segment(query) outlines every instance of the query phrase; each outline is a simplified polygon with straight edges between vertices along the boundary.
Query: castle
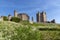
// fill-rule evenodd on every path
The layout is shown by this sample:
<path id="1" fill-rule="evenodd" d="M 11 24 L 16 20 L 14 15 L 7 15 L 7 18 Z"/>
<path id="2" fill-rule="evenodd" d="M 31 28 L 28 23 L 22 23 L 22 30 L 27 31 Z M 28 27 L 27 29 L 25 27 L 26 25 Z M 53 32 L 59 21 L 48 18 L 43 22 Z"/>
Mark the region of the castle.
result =
<path id="1" fill-rule="evenodd" d="M 25 13 L 17 13 L 15 9 L 14 11 L 14 17 L 17 17 L 21 19 L 21 20 L 25 20 L 28 21 L 29 20 L 29 16 Z"/>
<path id="2" fill-rule="evenodd" d="M 55 23 L 55 19 L 54 19 L 51 21 L 47 21 L 46 12 L 45 11 L 39 12 L 38 10 L 38 14 L 37 12 L 36 17 L 37 23 L 42 23 L 40 22 L 45 23 Z M 29 17 L 30 18 L 26 13 L 18 13 L 15 9 L 14 12 L 14 17 L 21 18 L 19 19 L 29 21 Z M 10 21 L 12 17 L 9 13 L 8 18 L 9 22 Z M 0 17 L 0 20 L 3 20 L 3 17 Z M 32 18 L 32 22 L 34 22 L 33 17 Z"/>
<path id="3" fill-rule="evenodd" d="M 52 21 L 47 21 L 46 11 L 45 13 L 45 11 L 39 12 L 38 10 L 38 13 L 36 15 L 36 19 L 38 23 L 55 23 L 55 19 L 51 20 Z"/>
<path id="4" fill-rule="evenodd" d="M 39 13 L 41 12 L 39 12 L 36 14 L 37 20 L 37 22 L 46 22 L 47 20 L 46 16 L 46 12 L 42 11 L 44 12 Z"/>

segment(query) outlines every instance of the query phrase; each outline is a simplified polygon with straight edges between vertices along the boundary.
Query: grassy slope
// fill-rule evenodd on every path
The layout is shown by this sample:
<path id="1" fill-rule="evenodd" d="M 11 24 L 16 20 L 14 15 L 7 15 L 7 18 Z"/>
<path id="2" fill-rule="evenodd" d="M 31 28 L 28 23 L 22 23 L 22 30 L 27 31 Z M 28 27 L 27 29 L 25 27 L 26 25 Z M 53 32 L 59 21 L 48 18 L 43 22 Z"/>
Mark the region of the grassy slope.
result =
<path id="1" fill-rule="evenodd" d="M 31 24 L 27 22 L 21 22 L 21 24 L 26 25 L 35 26 L 33 27 L 42 28 L 56 28 L 60 29 L 60 24 L 48 23 L 35 23 Z"/>
<path id="2" fill-rule="evenodd" d="M 20 23 L 18 24 L 18 23 L 14 23 L 14 22 L 0 22 L 0 40 L 40 40 L 40 33 L 39 30 L 36 30 L 35 28 L 29 26 L 29 27 L 21 24 Z M 36 30 L 36 31 L 35 30 Z"/>
<path id="3" fill-rule="evenodd" d="M 14 22 L 10 22 L 4 21 L 6 22 L 0 22 L 0 40 L 10 40 L 8 39 L 13 40 L 58 40 L 60 37 L 60 31 L 47 31 L 49 30 L 45 31 L 38 30 L 38 28 L 60 28 L 60 25 L 56 24 L 45 24 L 47 23 L 42 24 L 44 23 L 36 24 L 37 23 L 31 24 L 27 22 L 16 23 Z"/>
<path id="4" fill-rule="evenodd" d="M 35 23 L 31 24 L 27 22 L 22 22 L 23 25 L 28 25 L 34 27 L 38 29 L 40 32 L 41 36 L 40 39 L 43 40 L 60 40 L 60 24 L 48 23 Z M 39 29 L 41 28 L 45 28 L 46 29 L 46 28 L 51 30 L 40 30 Z M 54 29 L 52 30 L 50 29 Z M 58 29 L 59 29 L 59 30 L 58 31 Z"/>

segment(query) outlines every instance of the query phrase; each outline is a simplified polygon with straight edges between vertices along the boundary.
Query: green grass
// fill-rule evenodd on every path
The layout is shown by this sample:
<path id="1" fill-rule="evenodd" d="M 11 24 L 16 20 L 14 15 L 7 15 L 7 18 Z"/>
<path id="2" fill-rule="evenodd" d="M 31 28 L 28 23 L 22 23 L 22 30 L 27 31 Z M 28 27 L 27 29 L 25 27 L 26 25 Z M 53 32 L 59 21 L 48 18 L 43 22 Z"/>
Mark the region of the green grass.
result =
<path id="1" fill-rule="evenodd" d="M 49 31 L 51 27 L 52 28 L 53 28 L 57 29 L 56 28 L 60 29 L 60 25 L 59 24 L 55 24 L 49 23 L 50 24 L 46 23 L 38 23 L 40 24 L 36 23 L 31 24 L 28 22 L 22 22 L 18 23 L 6 21 L 2 21 L 4 22 L 0 22 L 0 40 L 60 40 L 60 31 L 57 30 L 58 31 L 52 30 L 54 31 Z M 38 29 L 40 29 L 41 28 L 48 28 L 49 30 L 43 30 L 43 31 Z"/>
<path id="2" fill-rule="evenodd" d="M 9 22 L 5 21 L 6 22 L 0 22 L 0 40 L 40 40 L 40 34 L 39 30 L 37 30 L 34 28 L 29 26 L 29 27 L 24 25 L 13 22 Z"/>
<path id="3" fill-rule="evenodd" d="M 60 40 L 60 31 L 50 31 L 46 30 L 48 31 L 40 31 L 41 33 L 41 40 Z"/>

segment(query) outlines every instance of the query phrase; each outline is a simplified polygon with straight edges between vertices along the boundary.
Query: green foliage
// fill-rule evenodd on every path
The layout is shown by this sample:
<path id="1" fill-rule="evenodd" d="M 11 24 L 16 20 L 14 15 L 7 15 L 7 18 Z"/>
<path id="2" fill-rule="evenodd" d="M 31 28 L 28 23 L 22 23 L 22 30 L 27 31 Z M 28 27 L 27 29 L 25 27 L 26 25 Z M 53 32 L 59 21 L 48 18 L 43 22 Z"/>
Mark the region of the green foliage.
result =
<path id="1" fill-rule="evenodd" d="M 16 33 L 18 34 L 11 37 L 12 39 L 10 40 L 16 40 L 14 39 L 19 40 L 40 40 L 40 32 L 37 30 L 33 30 L 33 28 L 32 27 L 24 26 L 26 27 L 19 26 L 21 27 L 16 28 Z"/>
<path id="2" fill-rule="evenodd" d="M 59 40 L 60 39 L 60 31 L 57 30 L 57 31 L 49 31 L 49 30 L 44 30 L 44 31 L 37 29 L 37 27 L 34 26 L 31 26 L 31 25 L 25 25 L 20 23 L 10 22 L 10 21 L 7 22 L 8 21 L 0 22 L 0 40 Z M 50 25 L 49 26 L 47 24 L 48 28 L 55 25 L 52 24 L 51 26 Z M 43 27 L 42 25 L 41 27 Z M 47 28 L 44 26 L 45 28 Z M 57 25 L 56 26 L 57 26 Z M 56 27 L 57 28 L 57 27 Z"/>
<path id="3" fill-rule="evenodd" d="M 4 21 L 8 21 L 8 19 L 5 15 L 3 18 Z"/>
<path id="4" fill-rule="evenodd" d="M 41 33 L 40 32 L 41 36 L 41 40 L 60 40 L 60 31 L 40 31 Z"/>
<path id="5" fill-rule="evenodd" d="M 39 30 L 38 30 L 34 27 L 35 28 L 28 26 L 30 27 L 23 25 L 21 25 L 17 23 L 11 22 L 0 22 L 0 40 L 40 40 L 40 36 L 41 38 L 40 34 Z"/>
<path id="6" fill-rule="evenodd" d="M 20 22 L 20 18 L 14 17 L 13 18 L 12 16 L 11 21 L 16 22 Z"/>
<path id="7" fill-rule="evenodd" d="M 21 20 L 20 23 L 24 25 L 30 25 L 29 21 L 23 20 L 25 21 Z"/>
<path id="8" fill-rule="evenodd" d="M 33 26 L 47 26 L 43 23 L 34 23 Z"/>

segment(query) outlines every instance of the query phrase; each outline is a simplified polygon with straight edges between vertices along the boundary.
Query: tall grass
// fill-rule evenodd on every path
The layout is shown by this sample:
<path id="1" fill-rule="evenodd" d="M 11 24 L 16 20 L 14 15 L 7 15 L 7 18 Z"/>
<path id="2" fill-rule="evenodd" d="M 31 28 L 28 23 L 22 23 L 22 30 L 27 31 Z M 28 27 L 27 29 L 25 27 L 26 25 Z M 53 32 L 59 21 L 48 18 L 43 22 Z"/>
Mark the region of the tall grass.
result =
<path id="1" fill-rule="evenodd" d="M 39 24 L 23 24 L 23 23 L 7 22 L 8 21 L 0 22 L 0 40 L 60 40 L 60 31 L 49 31 L 49 30 L 44 30 L 43 32 L 42 30 L 39 30 L 39 28 L 42 28 L 43 27 L 43 28 L 46 28 L 47 25 L 47 28 L 50 28 L 51 27 L 51 28 L 54 28 L 54 27 L 51 27 L 51 26 L 59 26 L 60 25 L 50 24 L 50 25 L 48 24 L 45 25 L 45 24 L 42 24 L 42 25 L 41 24 L 39 25 Z M 55 27 L 55 28 L 59 28 L 59 27 Z M 50 26 L 50 25 L 52 25 Z M 35 26 L 36 25 L 36 26 Z M 41 26 L 40 26 L 41 25 Z M 43 26 L 44 25 L 44 26 Z"/>
<path id="2" fill-rule="evenodd" d="M 0 40 L 40 40 L 40 31 L 35 28 L 29 26 L 29 27 L 24 25 L 12 22 L 0 22 Z"/>

